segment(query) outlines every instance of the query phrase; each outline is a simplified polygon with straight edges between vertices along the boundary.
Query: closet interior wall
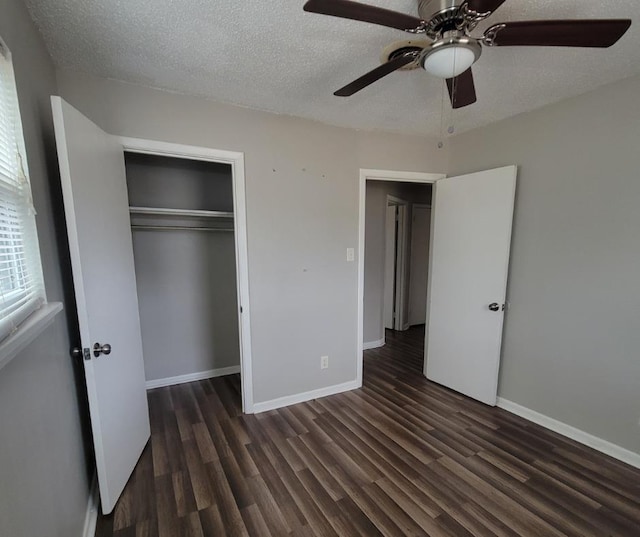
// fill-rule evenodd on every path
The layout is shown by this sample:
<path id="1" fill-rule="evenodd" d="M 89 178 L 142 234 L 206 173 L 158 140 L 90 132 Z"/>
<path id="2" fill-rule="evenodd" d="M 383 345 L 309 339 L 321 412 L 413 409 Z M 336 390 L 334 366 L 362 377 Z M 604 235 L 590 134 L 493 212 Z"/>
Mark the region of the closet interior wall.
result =
<path id="1" fill-rule="evenodd" d="M 234 230 L 233 225 L 233 191 L 231 166 L 224 164 L 126 152 L 125 159 L 132 227 L 135 267 L 139 302 L 146 380 L 150 382 L 192 375 L 212 376 L 239 371 L 240 361 Z"/>

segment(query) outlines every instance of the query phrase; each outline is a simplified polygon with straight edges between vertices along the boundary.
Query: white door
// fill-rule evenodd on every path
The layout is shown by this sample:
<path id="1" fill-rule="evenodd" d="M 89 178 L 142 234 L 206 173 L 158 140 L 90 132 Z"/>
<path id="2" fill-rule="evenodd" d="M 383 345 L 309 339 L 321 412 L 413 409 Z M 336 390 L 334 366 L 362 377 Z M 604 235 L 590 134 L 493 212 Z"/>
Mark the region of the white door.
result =
<path id="1" fill-rule="evenodd" d="M 407 264 L 408 242 L 408 215 L 407 204 L 404 203 L 397 206 L 397 230 L 395 248 L 396 253 L 395 282 L 394 329 L 400 331 L 407 329 L 405 325 L 408 312 L 408 305 L 406 300 L 408 291 L 407 278 L 408 262 Z"/>
<path id="2" fill-rule="evenodd" d="M 427 280 L 429 256 L 430 228 L 431 224 L 431 208 L 427 205 L 413 204 L 412 209 L 411 242 L 409 285 L 409 325 L 417 325 L 424 324 L 426 320 Z"/>
<path id="3" fill-rule="evenodd" d="M 98 478 L 103 512 L 110 513 L 130 476 L 150 435 L 149 416 L 146 395 L 140 326 L 123 152 L 120 144 L 59 97 L 52 97 L 52 104 L 75 292 L 89 403 Z M 111 352 L 94 357 L 94 346 L 100 347 L 106 344 L 111 345 Z"/>
<path id="4" fill-rule="evenodd" d="M 384 278 L 383 301 L 384 328 L 389 329 L 394 329 L 394 317 L 395 275 L 396 253 L 396 215 L 397 207 L 393 205 L 387 205 L 386 210 L 385 235 L 385 259 Z"/>
<path id="5" fill-rule="evenodd" d="M 433 221 L 429 274 L 427 327 L 425 346 L 425 374 L 427 378 L 492 406 L 496 403 L 503 321 L 517 168 L 512 166 L 437 181 L 434 188 Z"/>

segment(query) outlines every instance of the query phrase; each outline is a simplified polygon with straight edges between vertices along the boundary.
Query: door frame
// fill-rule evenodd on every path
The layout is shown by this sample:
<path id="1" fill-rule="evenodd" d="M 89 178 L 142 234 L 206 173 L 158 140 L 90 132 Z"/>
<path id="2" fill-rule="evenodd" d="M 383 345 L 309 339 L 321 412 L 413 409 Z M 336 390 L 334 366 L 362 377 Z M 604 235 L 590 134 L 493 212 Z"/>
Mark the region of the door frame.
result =
<path id="1" fill-rule="evenodd" d="M 194 146 L 127 137 L 116 136 L 122 145 L 124 152 L 137 153 L 201 161 L 206 161 L 230 165 L 232 173 L 234 217 L 234 228 L 236 267 L 241 378 L 242 404 L 243 412 L 249 414 L 254 410 L 253 394 L 250 309 L 248 262 L 247 218 L 245 180 L 244 153 L 198 146 Z"/>
<path id="2" fill-rule="evenodd" d="M 447 176 L 442 173 L 429 173 L 370 169 L 361 169 L 359 173 L 359 198 L 358 221 L 358 265 L 357 269 L 358 275 L 357 304 L 357 326 L 356 335 L 357 339 L 356 372 L 356 382 L 358 387 L 362 387 L 363 375 L 363 362 L 364 344 L 363 340 L 364 304 L 364 260 L 365 238 L 366 192 L 366 181 L 382 181 L 416 183 L 431 184 Z M 434 213 L 432 210 L 432 219 Z"/>

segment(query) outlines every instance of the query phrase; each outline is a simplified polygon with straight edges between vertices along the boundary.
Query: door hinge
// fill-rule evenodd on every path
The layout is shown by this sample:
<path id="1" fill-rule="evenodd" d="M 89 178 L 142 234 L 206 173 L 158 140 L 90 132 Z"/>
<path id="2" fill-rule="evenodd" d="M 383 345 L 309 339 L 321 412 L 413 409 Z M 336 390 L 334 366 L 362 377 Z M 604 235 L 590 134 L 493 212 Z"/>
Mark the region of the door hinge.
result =
<path id="1" fill-rule="evenodd" d="M 76 347 L 71 350 L 71 356 L 75 359 L 83 358 L 85 360 L 90 360 L 91 358 L 90 350 L 89 348 L 85 348 L 81 349 L 81 348 Z"/>

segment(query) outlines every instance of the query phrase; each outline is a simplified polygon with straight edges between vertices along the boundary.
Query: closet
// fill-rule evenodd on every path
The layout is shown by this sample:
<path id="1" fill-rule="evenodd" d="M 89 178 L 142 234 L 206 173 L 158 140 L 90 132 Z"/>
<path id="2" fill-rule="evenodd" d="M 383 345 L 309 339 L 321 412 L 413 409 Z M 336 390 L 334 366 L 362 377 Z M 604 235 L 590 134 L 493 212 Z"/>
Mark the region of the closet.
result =
<path id="1" fill-rule="evenodd" d="M 145 370 L 147 388 L 240 372 L 240 360 L 233 206 L 233 183 L 231 166 L 226 164 L 136 153 L 125 152 L 125 160 Z"/>

